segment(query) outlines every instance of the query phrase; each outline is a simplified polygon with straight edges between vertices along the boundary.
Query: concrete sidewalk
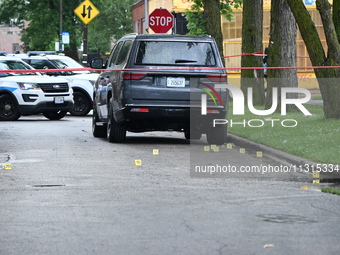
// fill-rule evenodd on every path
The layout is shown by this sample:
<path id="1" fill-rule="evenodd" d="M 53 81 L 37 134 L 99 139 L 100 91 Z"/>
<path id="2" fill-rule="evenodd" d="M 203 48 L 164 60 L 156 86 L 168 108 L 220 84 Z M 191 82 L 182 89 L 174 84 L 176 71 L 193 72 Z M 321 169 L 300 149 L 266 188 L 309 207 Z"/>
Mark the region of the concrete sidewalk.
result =
<path id="1" fill-rule="evenodd" d="M 305 104 L 315 105 L 318 105 L 323 106 L 323 100 L 310 100 L 310 101 Z"/>

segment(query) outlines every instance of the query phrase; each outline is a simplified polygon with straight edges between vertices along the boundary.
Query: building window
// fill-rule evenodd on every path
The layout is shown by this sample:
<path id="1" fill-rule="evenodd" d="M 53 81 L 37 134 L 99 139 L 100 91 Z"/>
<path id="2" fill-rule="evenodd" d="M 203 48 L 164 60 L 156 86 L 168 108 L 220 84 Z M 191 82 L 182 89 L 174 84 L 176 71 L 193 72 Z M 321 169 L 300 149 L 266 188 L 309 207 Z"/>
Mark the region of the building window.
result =
<path id="1" fill-rule="evenodd" d="M 12 52 L 14 53 L 19 52 L 19 44 L 17 43 L 13 43 L 12 46 Z"/>

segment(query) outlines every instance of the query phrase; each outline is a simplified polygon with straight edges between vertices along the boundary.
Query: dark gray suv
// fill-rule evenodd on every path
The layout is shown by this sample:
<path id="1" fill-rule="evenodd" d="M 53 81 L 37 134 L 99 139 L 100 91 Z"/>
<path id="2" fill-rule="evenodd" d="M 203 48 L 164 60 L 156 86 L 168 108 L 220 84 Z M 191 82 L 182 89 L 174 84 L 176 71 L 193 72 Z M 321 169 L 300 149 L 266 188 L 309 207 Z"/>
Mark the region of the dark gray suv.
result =
<path id="1" fill-rule="evenodd" d="M 129 34 L 118 40 L 111 52 L 103 71 L 94 85 L 93 126 L 93 136 L 98 137 L 107 137 L 109 142 L 123 142 L 126 137 L 126 132 L 163 131 L 179 131 L 184 133 L 186 139 L 200 139 L 202 134 L 206 134 L 209 144 L 224 144 L 226 136 L 226 125 L 213 125 L 215 119 L 226 119 L 228 92 L 224 89 L 216 89 L 215 84 L 226 84 L 227 76 L 224 68 L 214 39 L 209 36 L 146 35 Z M 98 69 L 103 68 L 103 59 L 93 59 L 90 67 Z M 206 112 L 202 114 L 202 105 Z"/>

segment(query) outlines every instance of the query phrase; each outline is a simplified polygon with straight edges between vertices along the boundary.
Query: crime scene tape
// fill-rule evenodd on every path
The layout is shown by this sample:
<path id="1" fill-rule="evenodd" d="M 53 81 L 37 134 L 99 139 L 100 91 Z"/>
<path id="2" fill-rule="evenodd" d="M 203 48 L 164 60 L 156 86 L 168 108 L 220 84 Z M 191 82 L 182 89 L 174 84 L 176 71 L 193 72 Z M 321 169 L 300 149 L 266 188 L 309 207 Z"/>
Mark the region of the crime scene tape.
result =
<path id="1" fill-rule="evenodd" d="M 0 73 L 40 73 L 57 72 L 61 72 L 84 71 L 89 71 L 93 72 L 100 71 L 144 71 L 142 72 L 149 71 L 166 71 L 173 70 L 171 71 L 200 70 L 248 70 L 281 69 L 339 69 L 340 66 L 301 66 L 299 67 L 232 67 L 214 68 L 210 68 L 206 67 L 202 68 L 198 67 L 189 68 L 147 68 L 149 69 L 143 68 L 118 69 L 103 69 L 81 68 L 75 68 L 64 70 L 66 69 L 45 69 L 23 70 L 0 70 Z"/>
<path id="2" fill-rule="evenodd" d="M 244 56 L 259 56 L 263 57 L 268 55 L 266 54 L 265 54 L 262 52 L 256 52 L 254 53 L 244 53 L 236 55 L 224 56 L 220 57 L 223 59 L 224 58 L 230 58 Z M 297 58 L 309 58 L 309 56 L 297 56 Z"/>

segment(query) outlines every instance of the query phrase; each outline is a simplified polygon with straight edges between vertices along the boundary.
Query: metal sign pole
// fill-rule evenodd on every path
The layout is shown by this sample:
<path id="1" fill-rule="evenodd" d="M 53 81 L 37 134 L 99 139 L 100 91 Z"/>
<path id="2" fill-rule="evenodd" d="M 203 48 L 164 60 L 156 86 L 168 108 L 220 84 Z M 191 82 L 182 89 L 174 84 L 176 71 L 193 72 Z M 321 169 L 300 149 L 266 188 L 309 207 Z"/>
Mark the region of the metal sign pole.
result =
<path id="1" fill-rule="evenodd" d="M 84 32 L 83 49 L 83 53 L 82 64 L 85 66 L 87 66 L 87 62 L 88 48 L 88 26 L 86 23 L 84 26 Z"/>

